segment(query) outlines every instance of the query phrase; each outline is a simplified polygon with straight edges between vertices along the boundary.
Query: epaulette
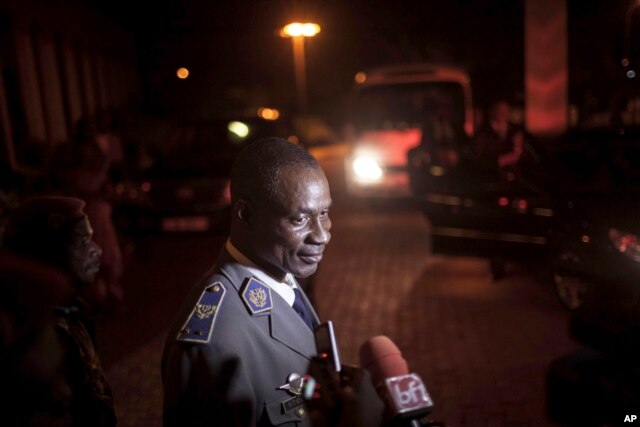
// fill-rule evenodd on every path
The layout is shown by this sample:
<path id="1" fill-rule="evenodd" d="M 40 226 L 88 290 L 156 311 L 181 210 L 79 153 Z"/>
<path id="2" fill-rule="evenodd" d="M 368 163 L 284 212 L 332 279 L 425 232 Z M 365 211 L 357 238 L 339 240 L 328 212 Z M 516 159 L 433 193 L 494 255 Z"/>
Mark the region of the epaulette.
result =
<path id="1" fill-rule="evenodd" d="M 190 315 L 180 330 L 176 339 L 183 342 L 202 343 L 206 343 L 210 340 L 215 322 L 226 291 L 225 287 L 220 282 L 216 282 L 204 288 L 198 301 Z"/>

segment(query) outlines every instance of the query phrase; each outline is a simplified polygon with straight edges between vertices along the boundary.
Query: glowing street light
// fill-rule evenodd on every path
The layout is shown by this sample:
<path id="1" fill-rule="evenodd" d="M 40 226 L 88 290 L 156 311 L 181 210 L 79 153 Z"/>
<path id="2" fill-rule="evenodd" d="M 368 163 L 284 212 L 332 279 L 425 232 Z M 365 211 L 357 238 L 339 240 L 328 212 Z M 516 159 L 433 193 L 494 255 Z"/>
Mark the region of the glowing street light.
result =
<path id="1" fill-rule="evenodd" d="M 321 29 L 319 25 L 315 23 L 301 23 L 295 22 L 284 26 L 280 31 L 280 36 L 292 38 L 294 54 L 294 61 L 296 84 L 298 101 L 298 105 L 300 112 L 306 112 L 307 101 L 306 92 L 305 60 L 304 41 L 305 37 L 312 37 L 319 33 Z"/>
<path id="2" fill-rule="evenodd" d="M 279 110 L 272 108 L 262 107 L 258 109 L 257 113 L 259 117 L 265 120 L 271 121 L 275 121 L 279 118 L 280 114 Z"/>
<path id="3" fill-rule="evenodd" d="M 189 77 L 189 73 L 190 74 L 188 69 L 184 67 L 180 67 L 176 72 L 177 77 L 181 79 L 185 79 Z"/>
<path id="4" fill-rule="evenodd" d="M 283 37 L 312 37 L 319 33 L 321 29 L 319 25 L 314 23 L 292 23 L 282 27 L 280 35 Z"/>

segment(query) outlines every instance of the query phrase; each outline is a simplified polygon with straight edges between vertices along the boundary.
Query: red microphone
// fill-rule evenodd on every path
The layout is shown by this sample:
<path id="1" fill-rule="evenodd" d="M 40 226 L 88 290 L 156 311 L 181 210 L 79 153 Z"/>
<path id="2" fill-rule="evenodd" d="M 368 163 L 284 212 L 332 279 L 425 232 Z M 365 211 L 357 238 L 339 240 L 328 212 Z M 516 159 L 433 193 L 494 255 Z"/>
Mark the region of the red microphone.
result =
<path id="1" fill-rule="evenodd" d="M 421 425 L 420 419 L 426 416 L 433 409 L 433 403 L 420 377 L 414 373 L 409 373 L 408 365 L 397 346 L 387 336 L 376 336 L 365 342 L 360 348 L 360 365 L 370 372 L 373 383 L 386 403 L 393 423 L 415 425 Z"/>

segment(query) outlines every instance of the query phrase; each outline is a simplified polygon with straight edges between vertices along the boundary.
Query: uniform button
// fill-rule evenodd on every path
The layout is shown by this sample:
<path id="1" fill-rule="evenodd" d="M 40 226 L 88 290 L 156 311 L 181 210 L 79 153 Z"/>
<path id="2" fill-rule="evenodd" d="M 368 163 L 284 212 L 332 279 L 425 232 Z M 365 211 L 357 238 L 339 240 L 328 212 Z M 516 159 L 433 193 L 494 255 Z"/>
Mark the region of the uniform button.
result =
<path id="1" fill-rule="evenodd" d="M 297 408 L 296 415 L 300 417 L 302 417 L 301 418 L 305 416 L 306 412 L 304 408 L 299 408 L 298 410 Z"/>

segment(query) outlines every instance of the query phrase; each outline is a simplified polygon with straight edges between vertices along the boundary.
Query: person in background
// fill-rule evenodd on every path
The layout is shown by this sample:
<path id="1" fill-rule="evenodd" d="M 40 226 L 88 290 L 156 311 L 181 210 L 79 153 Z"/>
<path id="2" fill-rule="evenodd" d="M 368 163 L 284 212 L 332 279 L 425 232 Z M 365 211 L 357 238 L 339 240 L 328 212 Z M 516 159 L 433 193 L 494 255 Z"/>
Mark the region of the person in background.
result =
<path id="1" fill-rule="evenodd" d="M 70 297 L 64 301 L 50 300 L 50 308 L 53 312 L 57 342 L 60 349 L 60 374 L 69 386 L 70 398 L 67 405 L 61 404 L 58 412 L 66 415 L 67 421 L 60 425 L 110 427 L 116 424 L 112 392 L 103 372 L 95 346 L 94 310 L 97 305 L 90 287 L 95 279 L 100 267 L 101 250 L 92 239 L 93 230 L 84 209 L 85 203 L 78 198 L 46 196 L 28 199 L 11 213 L 3 244 L 11 254 L 60 270 L 69 277 L 72 283 L 72 291 Z M 51 355 L 44 352 L 38 356 L 44 359 Z"/>
<path id="2" fill-rule="evenodd" d="M 117 305 L 123 301 L 122 277 L 124 268 L 122 254 L 118 237 L 112 218 L 112 199 L 114 191 L 111 178 L 112 168 L 112 156 L 104 151 L 99 142 L 107 138 L 97 139 L 102 133 L 98 132 L 92 120 L 81 120 L 78 124 L 75 142 L 62 145 L 55 151 L 51 164 L 51 174 L 54 179 L 53 195 L 76 197 L 86 202 L 85 209 L 94 230 L 94 239 L 102 249 L 102 268 L 95 283 L 91 285 L 97 299 Z"/>
<path id="3" fill-rule="evenodd" d="M 499 100 L 492 104 L 485 122 L 477 131 L 473 140 L 473 152 L 480 160 L 480 170 L 489 175 L 484 175 L 484 180 L 489 176 L 495 176 L 496 171 L 500 172 L 498 177 L 511 181 L 517 177 L 533 182 L 540 181 L 541 173 L 532 167 L 539 159 L 537 152 L 532 144 L 532 138 L 528 135 L 523 126 L 513 123 L 510 118 L 511 114 L 511 106 L 506 100 Z M 502 255 L 490 257 L 491 281 L 498 281 L 505 275 L 507 262 Z"/>
<path id="4" fill-rule="evenodd" d="M 71 295 L 71 282 L 66 274 L 58 269 L 37 261 L 13 254 L 0 248 L 0 379 L 0 402 L 2 426 L 46 426 L 69 425 L 71 420 L 66 409 L 70 402 L 70 387 L 62 373 L 62 348 L 57 338 L 53 305 L 64 305 Z"/>
<path id="5" fill-rule="evenodd" d="M 474 138 L 473 149 L 478 156 L 504 170 L 516 172 L 520 172 L 532 162 L 536 161 L 538 156 L 531 143 L 530 138 L 523 127 L 510 121 L 510 106 L 508 102 L 501 100 L 492 105 L 485 124 L 478 129 Z"/>
<path id="6" fill-rule="evenodd" d="M 125 158 L 123 142 L 121 137 L 114 123 L 113 117 L 110 112 L 105 110 L 96 114 L 95 125 L 95 139 L 98 146 L 107 158 L 108 164 L 108 174 L 110 182 L 115 184 L 121 181 L 125 172 Z"/>

